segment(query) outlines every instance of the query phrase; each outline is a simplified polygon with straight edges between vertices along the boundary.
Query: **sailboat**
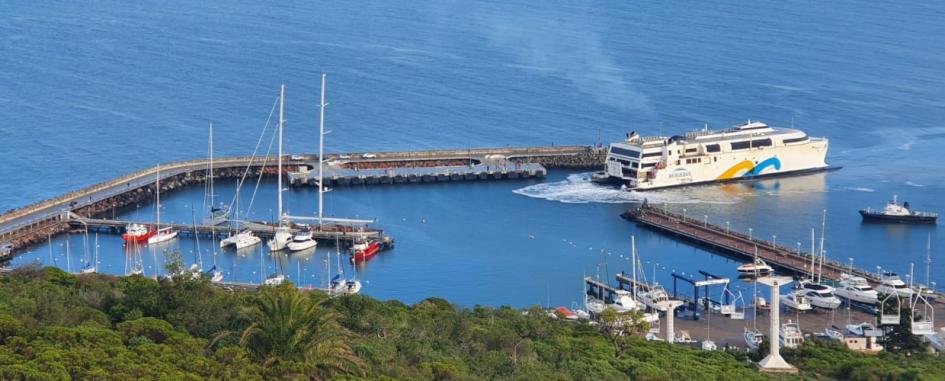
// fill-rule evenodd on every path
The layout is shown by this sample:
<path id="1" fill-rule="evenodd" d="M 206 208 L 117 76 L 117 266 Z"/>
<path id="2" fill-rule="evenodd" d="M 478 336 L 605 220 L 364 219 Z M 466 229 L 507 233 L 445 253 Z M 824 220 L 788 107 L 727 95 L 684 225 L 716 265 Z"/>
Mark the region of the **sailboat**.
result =
<path id="1" fill-rule="evenodd" d="M 338 272 L 331 280 L 329 284 L 329 294 L 333 293 L 346 294 L 356 294 L 360 292 L 362 285 L 360 281 L 356 279 L 345 279 L 343 269 L 341 262 L 341 254 L 338 248 L 339 243 L 336 239 L 336 253 Z M 329 270 L 330 268 L 330 252 L 329 254 Z"/>
<path id="2" fill-rule="evenodd" d="M 277 262 L 275 262 L 276 272 L 269 275 L 265 278 L 264 283 L 265 285 L 274 286 L 283 284 L 286 280 L 285 276 L 280 269 L 281 265 Z M 275 255 L 279 255 L 276 253 L 270 253 L 270 257 L 275 261 Z M 261 268 L 262 266 L 262 256 L 261 258 Z M 262 269 L 262 273 L 264 273 L 264 269 Z"/>
<path id="3" fill-rule="evenodd" d="M 283 143 L 284 113 L 284 104 L 285 86 L 283 83 L 280 88 L 280 97 L 279 124 L 278 131 L 279 139 L 277 165 L 278 166 L 277 175 L 278 178 L 277 183 L 278 190 L 277 195 L 278 223 L 273 236 L 267 243 L 271 252 L 276 252 L 286 249 L 290 239 L 292 238 L 289 228 L 286 224 L 283 214 L 283 204 L 282 200 L 283 186 L 283 166 L 282 162 L 283 158 Z M 279 282 L 284 281 L 284 277 Z"/>
<path id="4" fill-rule="evenodd" d="M 85 238 L 84 236 L 85 244 L 84 257 L 83 259 L 86 263 L 84 267 L 79 271 L 83 274 L 95 273 L 96 271 L 95 259 L 93 259 L 88 247 L 88 228 L 86 225 L 85 230 Z M 95 242 L 97 252 L 97 233 L 96 235 L 96 240 Z"/>
<path id="5" fill-rule="evenodd" d="M 160 228 L 160 221 L 161 210 L 160 197 L 160 166 L 157 170 L 156 181 L 156 233 L 148 239 L 148 244 L 155 244 L 171 240 L 177 237 L 179 232 L 171 227 Z"/>
<path id="6" fill-rule="evenodd" d="M 757 329 L 758 300 L 757 297 L 757 282 L 752 282 L 754 287 L 753 294 L 753 312 L 752 319 L 753 327 L 750 329 L 745 326 L 744 333 L 744 337 L 747 345 L 750 350 L 757 350 L 760 346 L 764 338 L 764 334 Z"/>
<path id="7" fill-rule="evenodd" d="M 205 219 L 204 223 L 211 226 L 219 225 L 224 223 L 228 220 L 229 209 L 226 205 L 217 206 L 215 205 L 214 194 L 214 186 L 213 147 L 213 125 L 211 122 L 209 127 L 208 150 L 207 184 L 207 195 L 209 198 L 209 208 L 210 214 L 209 218 Z M 206 198 L 205 203 L 208 201 Z"/>

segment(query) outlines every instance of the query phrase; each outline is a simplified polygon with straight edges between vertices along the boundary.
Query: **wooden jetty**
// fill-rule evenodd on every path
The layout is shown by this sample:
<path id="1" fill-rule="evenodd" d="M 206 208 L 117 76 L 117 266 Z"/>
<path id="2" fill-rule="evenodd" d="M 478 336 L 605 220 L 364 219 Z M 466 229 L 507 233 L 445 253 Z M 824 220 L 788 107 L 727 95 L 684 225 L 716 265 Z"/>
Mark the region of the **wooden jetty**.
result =
<path id="1" fill-rule="evenodd" d="M 808 267 L 811 262 L 812 253 L 802 252 L 764 240 L 759 239 L 715 225 L 669 212 L 644 202 L 640 207 L 632 209 L 623 214 L 623 217 L 642 225 L 724 253 L 740 259 L 753 260 L 757 248 L 757 255 L 770 265 L 795 274 L 801 275 L 809 272 Z M 826 260 L 823 264 L 823 278 L 839 282 L 842 273 L 852 274 L 863 277 L 874 283 L 880 282 L 876 275 L 860 269 L 850 267 L 835 261 Z"/>

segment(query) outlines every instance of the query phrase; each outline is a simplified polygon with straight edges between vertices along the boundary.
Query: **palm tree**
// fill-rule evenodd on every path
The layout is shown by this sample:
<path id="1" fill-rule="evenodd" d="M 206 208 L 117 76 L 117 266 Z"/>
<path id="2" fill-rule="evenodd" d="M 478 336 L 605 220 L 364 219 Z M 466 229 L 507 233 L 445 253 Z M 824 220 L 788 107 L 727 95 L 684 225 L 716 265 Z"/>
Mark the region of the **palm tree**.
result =
<path id="1" fill-rule="evenodd" d="M 293 362 L 297 365 L 301 364 L 310 378 L 319 380 L 329 378 L 338 373 L 360 373 L 361 362 L 346 342 L 350 335 L 338 322 L 336 313 L 323 307 L 291 286 L 284 286 L 275 288 L 262 290 L 250 312 L 252 322 L 243 332 L 239 343 L 252 355 L 266 367 L 282 362 Z M 286 369 L 295 368 L 290 365 Z"/>

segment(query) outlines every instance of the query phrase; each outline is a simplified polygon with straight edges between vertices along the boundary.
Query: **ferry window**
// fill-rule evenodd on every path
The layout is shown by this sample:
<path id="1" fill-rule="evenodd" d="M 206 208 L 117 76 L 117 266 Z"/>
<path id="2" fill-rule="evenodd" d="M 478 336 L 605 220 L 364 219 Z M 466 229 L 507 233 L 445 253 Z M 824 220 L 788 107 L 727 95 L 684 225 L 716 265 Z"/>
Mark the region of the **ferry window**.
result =
<path id="1" fill-rule="evenodd" d="M 643 168 L 655 167 L 656 165 L 656 163 L 645 163 L 640 166 Z"/>
<path id="2" fill-rule="evenodd" d="M 748 149 L 751 142 L 747 141 L 743 141 L 741 142 L 735 142 L 731 143 L 731 149 L 734 150 Z"/>
<path id="3" fill-rule="evenodd" d="M 640 151 L 631 150 L 618 147 L 611 147 L 611 153 L 636 158 L 638 158 L 640 154 Z"/>
<path id="4" fill-rule="evenodd" d="M 718 144 L 713 144 L 705 146 L 707 152 L 720 152 L 720 145 Z"/>
<path id="5" fill-rule="evenodd" d="M 713 157 L 714 160 L 712 161 L 717 162 L 718 157 Z"/>
<path id="6" fill-rule="evenodd" d="M 697 152 L 697 148 L 687 148 L 686 151 L 686 153 L 693 153 Z"/>
<path id="7" fill-rule="evenodd" d="M 788 144 L 793 143 L 800 142 L 808 140 L 808 136 L 803 136 L 798 138 L 784 139 L 783 142 L 784 144 Z"/>
<path id="8" fill-rule="evenodd" d="M 644 158 L 651 157 L 655 157 L 660 156 L 663 154 L 660 152 L 651 152 L 649 153 L 645 153 L 641 156 Z"/>
<path id="9" fill-rule="evenodd" d="M 753 140 L 750 145 L 754 148 L 755 147 L 763 147 L 772 146 L 772 141 L 770 138 L 754 140 Z"/>

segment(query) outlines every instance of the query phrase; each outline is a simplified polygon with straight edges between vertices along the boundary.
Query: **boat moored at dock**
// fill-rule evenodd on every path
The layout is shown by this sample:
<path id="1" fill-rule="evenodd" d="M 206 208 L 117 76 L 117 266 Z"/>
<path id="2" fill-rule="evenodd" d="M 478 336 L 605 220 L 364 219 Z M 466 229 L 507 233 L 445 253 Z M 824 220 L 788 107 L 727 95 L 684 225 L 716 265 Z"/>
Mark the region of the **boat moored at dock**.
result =
<path id="1" fill-rule="evenodd" d="M 796 174 L 830 169 L 825 160 L 829 144 L 827 139 L 810 137 L 802 131 L 790 128 L 773 127 L 761 122 L 749 122 L 721 131 L 712 131 L 705 129 L 671 137 L 657 136 L 643 137 L 635 132 L 629 133 L 624 141 L 611 143 L 603 173 L 597 174 L 594 178 L 620 182 L 630 189 L 643 190 L 695 184 L 729 181 L 775 175 Z"/>

